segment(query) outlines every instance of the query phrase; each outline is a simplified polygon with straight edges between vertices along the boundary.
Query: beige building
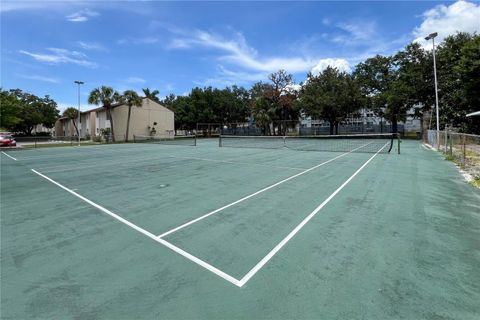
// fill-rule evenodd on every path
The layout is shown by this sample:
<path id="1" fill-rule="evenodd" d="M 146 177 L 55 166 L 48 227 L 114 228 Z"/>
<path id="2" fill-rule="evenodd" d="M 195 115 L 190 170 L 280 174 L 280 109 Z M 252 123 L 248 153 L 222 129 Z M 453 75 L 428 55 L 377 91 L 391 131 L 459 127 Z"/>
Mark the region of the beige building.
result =
<path id="1" fill-rule="evenodd" d="M 174 114 L 171 110 L 148 98 L 144 97 L 142 100 L 142 106 L 138 107 L 131 107 L 131 114 L 128 139 L 132 140 L 134 135 L 143 135 L 170 136 L 174 134 Z M 110 120 L 104 107 L 101 107 L 82 112 L 81 111 L 80 126 L 77 119 L 75 122 L 80 129 L 80 136 L 83 138 L 92 138 L 97 136 L 101 136 L 102 129 L 110 128 Z M 125 140 L 128 114 L 128 106 L 124 104 L 120 104 L 112 106 L 111 113 L 113 119 L 115 138 L 116 141 Z M 59 118 L 55 126 L 55 136 L 76 136 L 77 132 L 71 120 L 66 118 Z"/>

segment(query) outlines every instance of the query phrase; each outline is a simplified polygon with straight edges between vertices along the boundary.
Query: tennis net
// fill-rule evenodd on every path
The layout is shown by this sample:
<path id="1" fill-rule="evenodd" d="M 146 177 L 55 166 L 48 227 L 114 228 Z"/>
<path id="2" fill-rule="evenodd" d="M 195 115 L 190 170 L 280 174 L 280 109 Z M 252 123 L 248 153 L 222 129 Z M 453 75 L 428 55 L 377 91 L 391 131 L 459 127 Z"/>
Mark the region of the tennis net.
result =
<path id="1" fill-rule="evenodd" d="M 196 135 L 174 136 L 169 137 L 155 136 L 150 136 L 134 135 L 134 143 L 149 143 L 156 144 L 173 145 L 196 146 Z"/>
<path id="2" fill-rule="evenodd" d="M 275 149 L 286 148 L 294 150 L 307 151 L 353 152 L 357 152 L 374 153 L 379 152 L 387 153 L 392 150 L 394 143 L 398 138 L 396 134 L 359 134 L 355 135 L 343 135 L 321 136 L 246 136 L 224 135 L 220 136 L 219 147 L 255 148 Z"/>

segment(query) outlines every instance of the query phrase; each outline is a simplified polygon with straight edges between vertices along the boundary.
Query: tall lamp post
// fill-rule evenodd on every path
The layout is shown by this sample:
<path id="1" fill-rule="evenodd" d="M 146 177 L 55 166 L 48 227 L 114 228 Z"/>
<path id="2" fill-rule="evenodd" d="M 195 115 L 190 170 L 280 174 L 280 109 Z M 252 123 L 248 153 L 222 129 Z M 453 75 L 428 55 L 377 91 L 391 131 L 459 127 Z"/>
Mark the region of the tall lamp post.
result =
<path id="1" fill-rule="evenodd" d="M 80 146 L 80 125 L 81 127 L 80 120 L 80 86 L 85 83 L 77 80 L 73 82 L 78 85 L 78 146 Z"/>
<path id="2" fill-rule="evenodd" d="M 436 138 L 437 150 L 439 150 L 440 146 L 440 134 L 439 117 L 439 113 L 438 94 L 438 90 L 437 77 L 436 66 L 435 47 L 435 43 L 434 39 L 438 36 L 438 32 L 435 32 L 430 34 L 424 39 L 428 41 L 432 39 L 433 49 L 433 56 L 434 76 L 435 88 L 436 110 Z"/>

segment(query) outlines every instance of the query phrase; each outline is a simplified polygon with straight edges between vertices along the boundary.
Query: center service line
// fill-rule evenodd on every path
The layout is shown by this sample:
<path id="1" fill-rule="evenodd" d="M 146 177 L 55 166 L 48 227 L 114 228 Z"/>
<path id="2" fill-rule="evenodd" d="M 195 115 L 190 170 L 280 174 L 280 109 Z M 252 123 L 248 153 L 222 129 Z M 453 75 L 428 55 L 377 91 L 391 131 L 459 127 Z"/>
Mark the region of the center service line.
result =
<path id="1" fill-rule="evenodd" d="M 370 161 L 377 156 L 379 152 L 385 148 L 389 144 L 387 143 L 371 157 L 354 173 L 341 185 L 325 200 L 316 208 L 298 225 L 278 244 L 256 265 L 240 280 L 240 288 L 255 275 L 276 253 L 303 228 L 323 207 L 327 204 L 366 166 L 367 166 Z"/>
<path id="2" fill-rule="evenodd" d="M 186 227 L 190 225 L 206 218 L 221 211 L 237 204 L 257 195 L 275 187 L 283 183 L 302 175 L 311 171 L 319 167 L 329 163 L 337 159 L 355 151 L 361 148 L 367 146 L 364 145 L 342 154 L 308 169 L 282 180 L 278 182 L 253 193 L 233 202 L 215 210 L 205 214 L 199 217 L 170 230 L 157 236 L 158 238 L 162 238 L 168 235 Z"/>

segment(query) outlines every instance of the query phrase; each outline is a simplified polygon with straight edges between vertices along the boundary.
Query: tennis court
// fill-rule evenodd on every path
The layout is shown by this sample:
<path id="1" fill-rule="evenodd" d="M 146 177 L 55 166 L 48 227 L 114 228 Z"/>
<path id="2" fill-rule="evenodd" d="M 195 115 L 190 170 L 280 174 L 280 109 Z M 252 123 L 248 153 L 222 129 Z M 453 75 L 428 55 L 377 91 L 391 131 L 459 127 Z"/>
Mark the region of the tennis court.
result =
<path id="1" fill-rule="evenodd" d="M 141 143 L 40 149 L 5 152 L 1 154 L 2 230 L 2 318 L 199 318 L 379 318 L 435 319 L 440 318 L 474 318 L 479 316 L 480 250 L 480 191 L 463 182 L 454 165 L 414 141 L 403 141 L 401 154 L 397 153 L 398 145 L 390 140 L 366 141 L 359 139 L 347 145 L 341 140 L 328 142 L 329 148 L 320 148 L 321 141 L 302 139 L 237 140 L 224 137 L 219 148 L 219 139 L 201 139 L 192 145 L 185 140 L 179 145 Z"/>

